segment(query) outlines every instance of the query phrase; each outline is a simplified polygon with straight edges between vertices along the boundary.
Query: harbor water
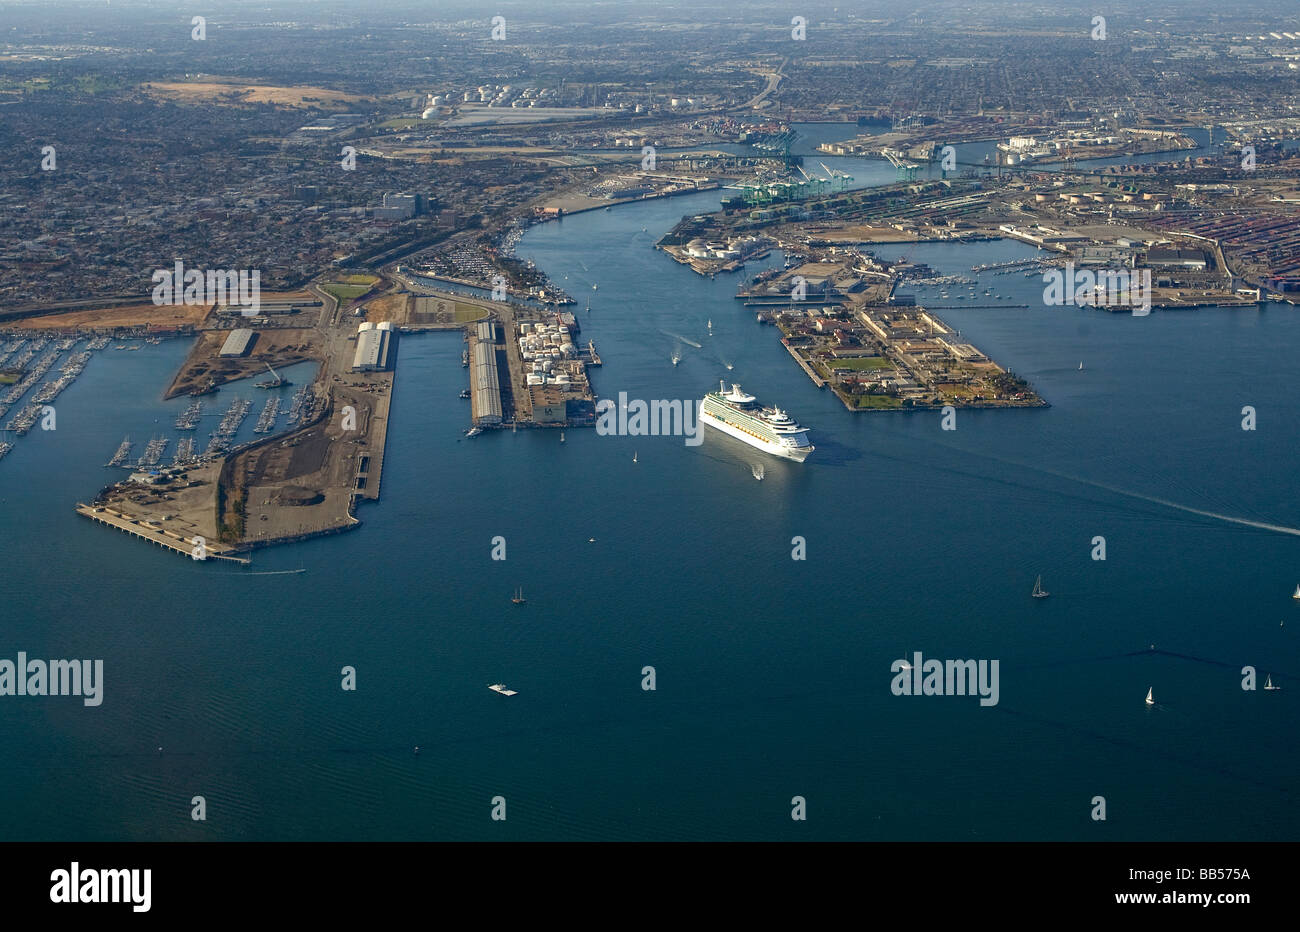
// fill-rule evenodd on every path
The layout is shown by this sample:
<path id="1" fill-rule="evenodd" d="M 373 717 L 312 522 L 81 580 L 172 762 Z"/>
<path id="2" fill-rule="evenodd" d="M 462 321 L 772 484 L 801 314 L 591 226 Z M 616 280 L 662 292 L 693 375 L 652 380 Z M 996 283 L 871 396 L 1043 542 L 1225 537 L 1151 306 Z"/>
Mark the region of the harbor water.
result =
<path id="1" fill-rule="evenodd" d="M 74 698 L 0 697 L 0 839 L 899 839 L 1291 839 L 1300 827 L 1293 798 L 1300 663 L 1300 552 L 1294 359 L 1300 320 L 1290 305 L 1129 315 L 1042 306 L 1042 282 L 1017 275 L 979 277 L 1008 306 L 940 311 L 961 337 L 1032 383 L 1050 408 L 959 412 L 947 431 L 938 412 L 854 415 L 809 379 L 735 295 L 740 276 L 699 277 L 651 246 L 682 215 L 716 208 L 718 191 L 567 217 L 529 230 L 518 250 L 577 298 L 583 341 L 594 339 L 605 364 L 593 377 L 600 396 L 693 401 L 728 379 L 809 425 L 817 451 L 802 465 L 777 460 L 710 431 L 697 448 L 676 437 L 601 437 L 593 430 L 489 432 L 469 440 L 457 335 L 412 336 L 401 341 L 380 503 L 362 505 L 358 531 L 255 553 L 251 569 L 185 560 L 90 523 L 72 509 L 121 474 L 102 467 L 123 436 L 165 431 L 188 399 L 159 400 L 188 347 L 180 342 L 98 355 L 59 399 L 57 431 L 32 431 L 0 465 L 0 657 L 103 658 L 103 704 L 90 709 Z M 999 698 L 893 695 L 891 663 L 923 657 L 999 661 Z M 947 274 L 1034 253 L 1021 243 L 880 246 Z M 1247 664 L 1284 689 L 1243 691 Z M 191 819 L 192 797 L 206 798 L 207 821 Z M 794 796 L 806 799 L 807 821 L 790 819 Z M 1256 409 L 1257 430 L 1242 430 L 1243 406 Z M 1106 798 L 1107 820 L 1091 819 L 1095 796 Z M 496 796 L 506 799 L 507 820 L 490 818 Z M 344 667 L 356 669 L 356 690 L 342 689 Z M 1038 574 L 1052 598 L 1029 598 Z M 508 699 L 485 688 L 495 682 L 519 691 Z M 956 303 L 915 287 L 921 302 Z"/>

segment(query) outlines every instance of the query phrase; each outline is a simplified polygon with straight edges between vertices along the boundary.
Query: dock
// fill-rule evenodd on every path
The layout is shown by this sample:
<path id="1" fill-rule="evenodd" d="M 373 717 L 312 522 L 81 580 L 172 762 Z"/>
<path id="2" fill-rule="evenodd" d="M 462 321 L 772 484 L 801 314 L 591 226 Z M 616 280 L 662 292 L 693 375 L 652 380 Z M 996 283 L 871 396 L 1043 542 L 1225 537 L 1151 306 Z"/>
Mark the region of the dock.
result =
<path id="1" fill-rule="evenodd" d="M 782 338 L 781 343 L 809 376 L 818 388 L 825 388 L 825 380 L 820 377 L 810 365 L 785 338 Z"/>
<path id="2" fill-rule="evenodd" d="M 177 553 L 193 560 L 193 540 L 160 527 L 156 527 L 110 507 L 77 504 L 76 512 L 97 522 L 117 529 L 136 537 Z M 204 541 L 208 559 L 222 560 L 247 565 L 252 562 L 249 558 L 236 555 L 225 546 L 214 542 Z"/>

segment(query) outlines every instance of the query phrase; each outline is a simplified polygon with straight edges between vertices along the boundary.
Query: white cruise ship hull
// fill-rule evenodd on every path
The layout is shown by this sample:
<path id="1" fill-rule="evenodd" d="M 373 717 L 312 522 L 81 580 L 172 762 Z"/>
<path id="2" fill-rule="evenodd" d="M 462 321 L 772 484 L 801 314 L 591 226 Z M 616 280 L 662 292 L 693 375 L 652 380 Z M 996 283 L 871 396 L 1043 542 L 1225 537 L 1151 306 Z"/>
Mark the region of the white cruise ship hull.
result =
<path id="1" fill-rule="evenodd" d="M 770 454 L 802 463 L 813 450 L 813 446 L 799 447 L 792 447 L 780 443 L 762 440 L 706 411 L 701 413 L 701 423 L 727 434 L 747 444 Z"/>

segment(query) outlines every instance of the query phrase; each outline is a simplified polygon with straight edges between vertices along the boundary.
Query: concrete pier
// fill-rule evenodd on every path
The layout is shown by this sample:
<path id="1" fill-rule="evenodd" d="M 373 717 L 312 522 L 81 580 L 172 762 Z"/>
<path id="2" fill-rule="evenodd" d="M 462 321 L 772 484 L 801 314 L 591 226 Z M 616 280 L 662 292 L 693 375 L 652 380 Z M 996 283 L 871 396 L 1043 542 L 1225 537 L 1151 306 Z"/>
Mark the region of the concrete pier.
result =
<path id="1" fill-rule="evenodd" d="M 193 540 L 168 530 L 145 523 L 127 514 L 105 506 L 93 506 L 78 503 L 76 510 L 81 515 L 192 559 L 195 545 Z M 208 559 L 222 560 L 247 565 L 251 563 L 249 558 L 236 555 L 224 545 L 205 539 L 204 546 Z"/>

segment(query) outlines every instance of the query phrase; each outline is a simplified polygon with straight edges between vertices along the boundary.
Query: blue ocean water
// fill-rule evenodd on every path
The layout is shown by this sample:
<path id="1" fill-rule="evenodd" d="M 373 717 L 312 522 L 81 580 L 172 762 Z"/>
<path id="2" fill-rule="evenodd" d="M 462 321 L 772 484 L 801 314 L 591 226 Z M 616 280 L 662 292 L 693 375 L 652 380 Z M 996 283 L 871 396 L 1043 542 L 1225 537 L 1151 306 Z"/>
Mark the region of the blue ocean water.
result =
<path id="1" fill-rule="evenodd" d="M 103 658 L 105 701 L 96 709 L 67 698 L 0 697 L 0 839 L 1295 839 L 1300 822 L 1293 800 L 1298 657 L 1300 540 L 1225 518 L 1299 527 L 1294 347 L 1300 322 L 1292 306 L 1128 315 L 1041 306 L 1042 282 L 1015 275 L 987 279 L 1012 307 L 940 312 L 967 339 L 1036 386 L 1052 407 L 1020 411 L 958 411 L 955 431 L 941 431 L 939 413 L 853 415 L 809 380 L 735 296 L 737 277 L 699 278 L 650 245 L 683 214 L 714 208 L 717 192 L 578 215 L 531 229 L 519 249 L 578 298 L 583 332 L 605 360 L 594 381 L 602 397 L 696 399 L 724 378 L 785 407 L 811 428 L 817 451 L 804 465 L 776 461 L 711 432 L 695 449 L 672 437 L 603 437 L 584 429 L 462 435 L 469 418 L 457 335 L 412 336 L 401 342 L 381 502 L 362 506 L 358 531 L 254 554 L 254 573 L 177 558 L 89 523 L 71 510 L 114 477 L 102 465 L 122 438 L 165 429 L 182 403 L 158 400 L 186 345 L 102 352 L 58 402 L 58 430 L 24 437 L 0 467 L 0 657 Z M 893 696 L 890 663 L 919 651 L 928 658 L 999 660 L 1000 702 L 984 709 L 973 697 Z M 1023 244 L 881 246 L 948 272 L 1031 253 Z M 1240 669 L 1250 663 L 1285 689 L 1244 692 Z M 791 821 L 791 797 L 807 799 L 807 822 Z M 1242 406 L 1257 408 L 1258 430 L 1242 431 Z M 207 822 L 190 819 L 193 796 L 206 797 Z M 357 691 L 340 689 L 342 667 L 357 668 Z M 1107 821 L 1090 819 L 1094 795 L 1107 798 Z M 507 539 L 507 560 L 489 559 L 496 535 Z M 508 700 L 484 688 L 498 681 L 520 691 Z M 507 820 L 490 819 L 495 796 L 507 799 Z M 1106 537 L 1107 560 L 1092 560 L 1093 537 Z M 806 540 L 807 560 L 790 559 L 794 537 Z M 642 690 L 643 667 L 654 666 L 657 689 Z M 1053 597 L 1028 598 L 1036 574 Z"/>

